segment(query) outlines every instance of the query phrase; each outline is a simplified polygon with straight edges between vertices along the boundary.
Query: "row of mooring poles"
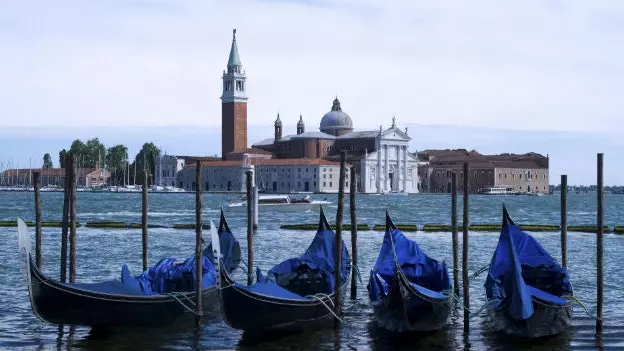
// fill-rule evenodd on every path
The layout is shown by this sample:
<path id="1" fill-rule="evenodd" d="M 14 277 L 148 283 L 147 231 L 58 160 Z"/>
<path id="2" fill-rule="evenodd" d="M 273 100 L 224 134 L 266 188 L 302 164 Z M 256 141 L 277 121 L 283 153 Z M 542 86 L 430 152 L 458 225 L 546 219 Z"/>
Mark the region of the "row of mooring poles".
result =
<path id="1" fill-rule="evenodd" d="M 561 234 L 560 238 L 561 242 L 561 264 L 563 268 L 567 268 L 567 186 L 567 175 L 563 174 L 561 175 L 560 196 L 560 226 Z"/>
<path id="2" fill-rule="evenodd" d="M 70 221 L 69 240 L 69 279 L 70 283 L 74 283 L 76 275 L 76 197 L 77 184 L 76 175 L 75 158 L 72 154 L 70 157 L 70 198 L 69 217 Z"/>
<path id="3" fill-rule="evenodd" d="M 352 261 L 351 266 L 352 266 L 350 295 L 351 299 L 356 299 L 357 295 L 357 285 L 356 278 L 358 257 L 357 246 L 357 229 L 356 206 L 357 178 L 356 167 L 352 166 L 350 170 L 350 206 L 351 228 L 351 243 L 352 249 L 351 255 Z"/>
<path id="4" fill-rule="evenodd" d="M 335 273 L 334 282 L 335 286 L 334 293 L 334 312 L 336 316 L 341 316 L 341 310 L 340 302 L 341 298 L 341 285 L 342 281 L 341 277 L 342 247 L 342 229 L 343 217 L 345 188 L 346 168 L 346 151 L 341 151 L 340 158 L 339 186 L 336 219 L 335 239 L 336 243 L 335 261 L 336 268 L 334 269 Z M 337 328 L 340 324 L 340 320 L 336 318 L 334 326 Z"/>
<path id="5" fill-rule="evenodd" d="M 247 204 L 247 231 L 248 253 L 247 281 L 249 287 L 253 282 L 253 244 L 254 222 L 254 213 L 253 215 L 254 206 L 256 202 L 254 198 L 253 175 L 252 171 L 246 171 L 246 182 Z"/>
<path id="6" fill-rule="evenodd" d="M 143 173 L 144 175 L 143 179 L 142 196 L 142 221 L 141 225 L 142 229 L 142 265 L 143 271 L 146 271 L 148 266 L 148 175 L 147 168 L 144 161 Z"/>
<path id="7" fill-rule="evenodd" d="M 469 312 L 470 305 L 469 292 L 468 261 L 469 231 L 468 233 L 469 225 L 469 170 L 468 163 L 463 163 L 463 231 L 462 264 L 462 278 L 463 290 L 464 310 L 463 314 L 464 328 L 464 332 L 468 333 L 470 327 L 469 324 L 470 319 Z"/>
<path id="8" fill-rule="evenodd" d="M 67 250 L 68 234 L 69 212 L 70 192 L 69 190 L 71 182 L 70 177 L 70 169 L 73 158 L 71 151 L 66 156 L 65 162 L 64 187 L 63 213 L 62 216 L 61 241 L 60 266 L 60 281 L 64 284 L 67 280 Z"/>
<path id="9" fill-rule="evenodd" d="M 451 199 L 451 215 L 452 237 L 453 265 L 453 273 L 454 291 L 454 295 L 458 297 L 460 295 L 459 290 L 459 272 L 458 237 L 457 207 L 457 173 L 453 171 L 452 175 L 451 190 L 452 190 Z"/>
<path id="10" fill-rule="evenodd" d="M 469 295 L 468 258 L 469 235 L 468 237 L 469 221 L 469 170 L 468 163 L 463 163 L 463 177 L 463 215 L 462 230 L 463 234 L 462 253 L 462 290 L 464 310 L 463 311 L 464 332 L 467 333 L 469 330 L 469 320 L 470 322 L 469 309 L 470 304 Z M 453 262 L 453 281 L 454 285 L 453 289 L 456 296 L 459 296 L 459 280 L 458 225 L 457 201 L 458 193 L 458 181 L 457 172 L 453 172 L 451 180 L 451 218 L 452 240 Z"/>
<path id="11" fill-rule="evenodd" d="M 195 190 L 195 208 L 196 216 L 195 231 L 196 235 L 195 246 L 196 272 L 196 280 L 195 284 L 196 288 L 196 298 L 195 303 L 196 311 L 196 325 L 199 327 L 203 313 L 202 300 L 203 253 L 202 252 L 202 189 L 201 185 L 202 183 L 202 173 L 201 160 L 196 160 L 196 177 L 195 181 L 196 185 Z"/>
<path id="12" fill-rule="evenodd" d="M 40 172 L 36 171 L 34 174 L 34 186 L 35 208 L 35 227 L 35 260 L 37 268 L 40 269 L 42 268 L 42 256 L 41 252 L 42 240 L 41 214 L 40 199 Z"/>
<path id="13" fill-rule="evenodd" d="M 64 194 L 61 239 L 60 270 L 60 281 L 64 283 L 67 282 L 67 278 L 68 240 L 69 242 L 69 282 L 75 282 L 76 269 L 75 271 L 76 261 L 75 255 L 76 253 L 76 182 L 75 157 L 71 152 L 66 156 L 65 165 Z M 41 243 L 39 243 L 36 255 L 40 255 L 41 247 Z M 39 195 L 36 193 L 37 203 Z M 40 223 L 36 226 L 40 226 Z"/>
<path id="14" fill-rule="evenodd" d="M 597 305 L 596 333 L 601 335 L 603 327 L 602 321 L 603 317 L 604 291 L 603 260 L 604 258 L 603 246 L 604 248 L 604 214 L 603 191 L 603 154 L 598 152 L 597 157 L 597 242 Z"/>

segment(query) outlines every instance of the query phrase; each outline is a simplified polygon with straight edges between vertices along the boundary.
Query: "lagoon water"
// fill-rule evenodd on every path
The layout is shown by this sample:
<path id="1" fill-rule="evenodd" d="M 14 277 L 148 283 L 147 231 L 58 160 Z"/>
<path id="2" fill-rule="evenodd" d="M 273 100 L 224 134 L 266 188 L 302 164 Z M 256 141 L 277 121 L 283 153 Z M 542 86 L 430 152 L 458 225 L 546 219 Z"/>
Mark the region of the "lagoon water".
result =
<path id="1" fill-rule="evenodd" d="M 85 327 L 60 328 L 38 320 L 31 311 L 24 271 L 18 257 L 16 228 L 0 228 L 0 284 L 3 288 L 0 298 L 0 349 L 152 350 L 227 349 L 252 350 L 589 350 L 624 349 L 624 274 L 621 268 L 624 249 L 624 236 L 605 234 L 605 327 L 601 342 L 596 339 L 594 329 L 595 321 L 576 304 L 574 311 L 574 326 L 567 334 L 537 342 L 511 341 L 494 335 L 484 326 L 482 313 L 471 318 L 471 331 L 464 335 L 461 309 L 456 309 L 446 330 L 424 336 L 395 336 L 378 329 L 372 322 L 366 289 L 369 272 L 376 258 L 383 236 L 382 232 L 364 231 L 358 233 L 359 265 L 362 276 L 356 301 L 347 300 L 342 325 L 337 334 L 332 328 L 265 340 L 251 340 L 219 320 L 206 323 L 201 330 L 176 328 L 153 331 L 130 331 L 104 335 L 95 334 Z M 133 275 L 141 270 L 141 229 L 94 229 L 79 227 L 77 231 L 77 282 L 88 282 L 119 277 L 122 263 L 128 264 Z M 280 230 L 278 225 L 288 223 L 317 223 L 318 211 L 261 210 L 259 228 L 255 236 L 255 265 L 265 271 L 282 260 L 303 253 L 315 232 Z M 379 196 L 357 195 L 358 223 L 383 224 L 386 208 L 396 223 L 450 223 L 450 199 L 449 195 Z M 503 200 L 516 223 L 559 224 L 559 196 L 539 197 L 513 196 L 471 196 L 470 201 L 471 223 L 500 223 Z M 594 234 L 568 233 L 568 265 L 576 295 L 594 315 L 596 307 L 596 238 Z M 77 207 L 79 223 L 103 220 L 141 223 L 141 193 L 78 193 Z M 149 194 L 149 224 L 194 223 L 194 194 Z M 194 231 L 160 228 L 149 231 L 149 264 L 165 256 L 189 257 L 194 251 Z M 34 219 L 33 192 L 0 192 L 0 220 Z M 471 273 L 488 264 L 498 239 L 498 233 L 470 232 L 469 269 Z M 590 194 L 568 194 L 568 225 L 596 224 L 596 195 Z M 425 252 L 452 265 L 451 233 L 417 233 L 405 233 L 416 240 Z M 59 277 L 60 228 L 43 228 L 43 270 L 48 276 Z M 624 196 L 605 194 L 605 225 L 624 225 Z M 44 220 L 60 220 L 62 211 L 62 193 L 42 193 L 42 214 Z M 244 211 L 225 211 L 230 225 L 241 244 L 242 253 L 246 255 L 246 220 Z M 218 221 L 219 209 L 229 196 L 217 194 L 204 194 L 204 222 Z M 482 275 L 471 281 L 471 310 L 475 312 L 486 302 L 483 283 L 486 276 Z M 554 258 L 560 258 L 559 233 L 533 233 Z M 336 195 L 327 195 L 334 203 L 325 208 L 330 224 L 335 221 Z M 245 274 L 239 269 L 234 277 L 243 282 Z M 347 247 L 352 248 L 348 231 L 344 236 Z M 349 221 L 348 200 L 344 220 Z M 459 212 L 461 217 L 462 198 L 459 198 Z"/>

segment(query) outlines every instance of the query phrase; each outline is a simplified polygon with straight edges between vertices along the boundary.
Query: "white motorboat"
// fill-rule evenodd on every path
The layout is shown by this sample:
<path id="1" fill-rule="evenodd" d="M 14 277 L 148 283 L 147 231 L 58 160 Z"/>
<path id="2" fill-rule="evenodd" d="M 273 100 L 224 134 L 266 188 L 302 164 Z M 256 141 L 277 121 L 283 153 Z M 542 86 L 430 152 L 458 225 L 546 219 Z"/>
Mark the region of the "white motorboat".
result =
<path id="1" fill-rule="evenodd" d="M 304 197 L 296 197 L 289 195 L 259 195 L 258 204 L 261 207 L 267 206 L 276 207 L 288 207 L 300 209 L 301 208 L 313 208 L 322 205 L 331 204 L 331 202 L 326 200 L 314 200 L 309 195 Z M 244 196 L 238 200 L 228 203 L 228 208 L 247 208 L 247 201 L 246 196 Z"/>

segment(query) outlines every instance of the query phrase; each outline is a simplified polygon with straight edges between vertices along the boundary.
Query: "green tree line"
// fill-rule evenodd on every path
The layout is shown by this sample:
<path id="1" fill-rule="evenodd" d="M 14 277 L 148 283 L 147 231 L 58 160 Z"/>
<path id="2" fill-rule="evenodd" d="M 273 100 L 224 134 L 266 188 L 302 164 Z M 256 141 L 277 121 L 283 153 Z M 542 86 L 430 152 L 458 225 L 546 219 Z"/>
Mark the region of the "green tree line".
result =
<path id="1" fill-rule="evenodd" d="M 111 173 L 110 185 L 139 184 L 143 184 L 144 174 L 147 169 L 148 181 L 150 185 L 154 183 L 155 165 L 155 158 L 161 154 L 161 149 L 151 142 L 144 144 L 131 163 L 128 153 L 128 148 L 122 144 L 115 145 L 108 148 L 96 138 L 89 139 L 84 142 L 79 139 L 74 140 L 68 149 L 63 149 L 58 152 L 59 160 L 58 158 L 60 168 L 65 168 L 68 158 L 69 153 L 74 155 L 75 164 L 77 168 L 95 168 L 99 167 L 104 168 Z M 43 158 L 43 168 L 52 168 L 53 164 L 50 154 L 46 153 Z"/>

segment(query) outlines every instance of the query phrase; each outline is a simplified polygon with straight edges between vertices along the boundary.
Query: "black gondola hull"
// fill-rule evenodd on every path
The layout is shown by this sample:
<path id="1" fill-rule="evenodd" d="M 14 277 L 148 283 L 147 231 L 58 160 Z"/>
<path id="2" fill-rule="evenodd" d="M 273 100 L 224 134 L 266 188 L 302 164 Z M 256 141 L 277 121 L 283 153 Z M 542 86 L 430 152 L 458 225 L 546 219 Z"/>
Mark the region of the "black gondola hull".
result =
<path id="1" fill-rule="evenodd" d="M 388 296 L 372 304 L 374 318 L 378 326 L 392 332 L 427 332 L 439 330 L 443 328 L 447 325 L 453 303 L 451 296 L 442 299 L 426 296 L 410 287 L 401 276 L 394 278 Z"/>
<path id="2" fill-rule="evenodd" d="M 266 331 L 293 332 L 330 326 L 335 317 L 330 308 L 332 308 L 334 295 L 326 295 L 318 299 L 302 300 L 294 300 L 277 298 L 259 294 L 237 287 L 227 273 L 221 271 L 221 276 L 223 288 L 220 292 L 222 315 L 227 324 L 234 328 L 250 333 L 257 333 Z M 344 300 L 347 285 L 345 282 L 341 288 L 341 301 Z"/>
<path id="3" fill-rule="evenodd" d="M 140 296 L 107 294 L 79 289 L 58 282 L 44 276 L 29 259 L 30 269 L 30 289 L 31 307 L 36 316 L 42 320 L 51 324 L 64 325 L 87 326 L 97 328 L 136 327 L 153 327 L 170 325 L 187 316 L 195 316 L 191 311 L 194 307 L 195 292 L 180 293 L 175 296 Z M 202 291 L 203 311 L 204 315 L 209 317 L 220 312 L 216 286 Z"/>
<path id="4" fill-rule="evenodd" d="M 564 332 L 571 327 L 572 313 L 572 307 L 568 306 L 554 305 L 543 302 L 537 303 L 533 302 L 534 314 L 529 318 L 525 320 L 516 320 L 509 315 L 506 304 L 499 306 L 488 311 L 487 317 L 486 321 L 491 329 L 496 332 L 502 332 L 507 335 L 522 338 L 535 338 L 555 336 Z"/>

